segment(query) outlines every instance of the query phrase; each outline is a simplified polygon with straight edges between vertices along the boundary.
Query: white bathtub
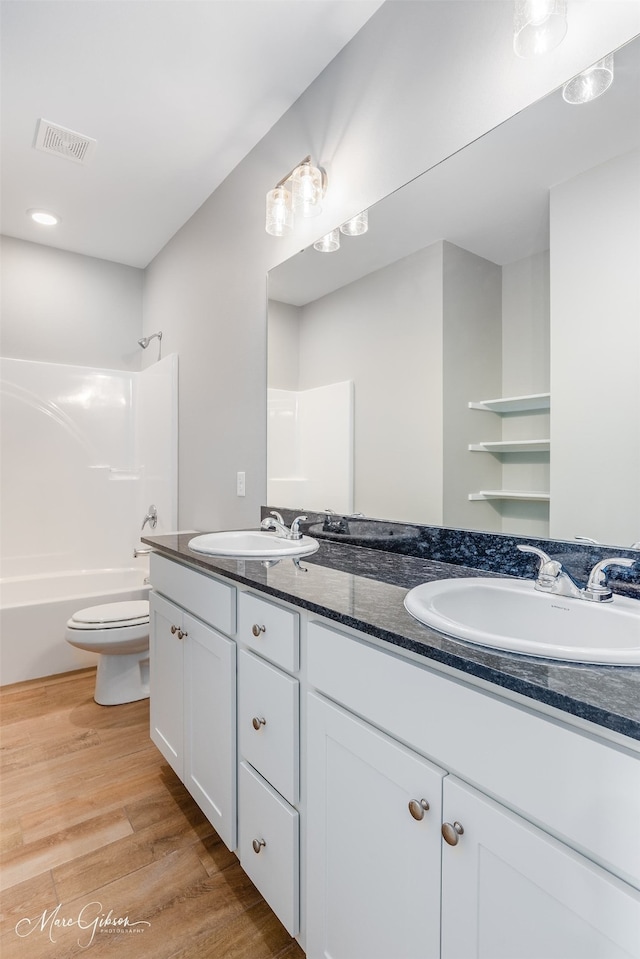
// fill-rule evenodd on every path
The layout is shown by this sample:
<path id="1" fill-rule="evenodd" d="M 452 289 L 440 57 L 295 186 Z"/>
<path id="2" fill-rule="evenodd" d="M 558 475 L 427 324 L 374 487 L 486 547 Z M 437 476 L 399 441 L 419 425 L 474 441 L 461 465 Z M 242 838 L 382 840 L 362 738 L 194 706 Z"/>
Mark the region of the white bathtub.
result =
<path id="1" fill-rule="evenodd" d="M 97 656 L 72 647 L 65 640 L 66 621 L 79 609 L 99 604 L 147 598 L 150 587 L 143 582 L 148 573 L 146 567 L 71 571 L 33 576 L 11 577 L 0 579 L 0 685 L 4 685 L 81 668 L 95 664 Z"/>

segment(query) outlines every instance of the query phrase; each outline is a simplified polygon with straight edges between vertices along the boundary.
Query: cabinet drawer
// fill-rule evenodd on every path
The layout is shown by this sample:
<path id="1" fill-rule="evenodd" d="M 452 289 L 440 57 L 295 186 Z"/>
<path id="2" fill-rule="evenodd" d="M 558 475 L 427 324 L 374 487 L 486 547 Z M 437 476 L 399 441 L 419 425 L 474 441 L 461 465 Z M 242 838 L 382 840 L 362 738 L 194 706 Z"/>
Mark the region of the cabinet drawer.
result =
<path id="1" fill-rule="evenodd" d="M 152 553 L 150 557 L 150 578 L 154 589 L 218 630 L 229 635 L 235 633 L 236 621 L 236 589 L 212 577 L 195 571 L 156 554 Z"/>
<path id="2" fill-rule="evenodd" d="M 291 935 L 296 935 L 299 929 L 299 817 L 297 812 L 243 761 L 239 767 L 239 854 L 242 867 Z"/>
<path id="3" fill-rule="evenodd" d="M 243 640 L 246 644 L 266 658 L 292 672 L 299 668 L 299 615 L 292 611 L 273 604 L 248 593 L 241 593 L 238 598 L 238 638 Z"/>
<path id="4" fill-rule="evenodd" d="M 239 744 L 241 755 L 290 802 L 296 803 L 298 799 L 299 777 L 299 685 L 297 680 L 243 649 L 238 656 L 238 712 Z"/>

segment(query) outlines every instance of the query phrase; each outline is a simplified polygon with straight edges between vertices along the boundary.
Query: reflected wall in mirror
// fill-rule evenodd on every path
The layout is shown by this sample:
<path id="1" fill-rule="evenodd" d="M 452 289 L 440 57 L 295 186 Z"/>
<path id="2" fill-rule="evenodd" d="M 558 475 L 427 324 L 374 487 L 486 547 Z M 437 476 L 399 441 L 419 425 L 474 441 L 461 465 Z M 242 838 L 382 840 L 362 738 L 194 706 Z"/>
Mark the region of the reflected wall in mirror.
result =
<path id="1" fill-rule="evenodd" d="M 584 105 L 568 105 L 557 90 L 385 199 L 369 211 L 369 232 L 359 237 L 343 237 L 340 250 L 330 255 L 307 249 L 270 272 L 268 325 L 268 503 L 295 508 L 363 514 L 398 521 L 564 539 L 584 536 L 608 544 L 629 545 L 640 537 L 640 43 L 638 38 L 615 53 L 615 84 L 600 98 Z"/>

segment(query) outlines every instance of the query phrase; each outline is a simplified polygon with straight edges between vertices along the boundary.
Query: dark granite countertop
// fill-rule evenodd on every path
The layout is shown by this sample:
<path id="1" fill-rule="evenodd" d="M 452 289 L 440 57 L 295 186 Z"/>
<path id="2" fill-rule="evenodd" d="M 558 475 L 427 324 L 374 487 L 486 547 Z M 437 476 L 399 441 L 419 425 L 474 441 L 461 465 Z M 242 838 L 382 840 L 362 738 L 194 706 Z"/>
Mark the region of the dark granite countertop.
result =
<path id="1" fill-rule="evenodd" d="M 496 651 L 448 638 L 418 623 L 405 611 L 403 603 L 407 591 L 420 583 L 443 578 L 498 575 L 486 571 L 412 556 L 322 540 L 317 552 L 300 560 L 301 570 L 288 558 L 268 567 L 259 561 L 209 557 L 187 549 L 194 532 L 158 536 L 143 536 L 143 541 L 167 556 L 248 586 L 391 644 L 400 652 L 407 650 L 434 664 L 439 663 L 525 697 L 583 719 L 640 742 L 640 668 L 574 664 Z"/>

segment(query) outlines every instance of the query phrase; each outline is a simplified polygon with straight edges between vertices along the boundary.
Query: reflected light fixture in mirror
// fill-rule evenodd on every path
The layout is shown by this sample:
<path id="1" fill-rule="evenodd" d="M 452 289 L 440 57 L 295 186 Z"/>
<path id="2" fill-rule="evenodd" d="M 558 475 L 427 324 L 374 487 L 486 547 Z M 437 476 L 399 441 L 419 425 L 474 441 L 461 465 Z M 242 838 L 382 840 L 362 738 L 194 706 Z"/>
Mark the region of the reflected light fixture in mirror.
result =
<path id="1" fill-rule="evenodd" d="M 325 171 L 313 165 L 311 156 L 307 156 L 293 169 L 284 176 L 266 196 L 266 219 L 265 228 L 267 233 L 274 236 L 284 236 L 292 234 L 295 223 L 295 213 L 305 218 L 316 216 L 322 211 L 322 199 L 326 192 L 327 180 Z"/>
<path id="2" fill-rule="evenodd" d="M 563 39 L 567 31 L 567 7 L 566 0 L 516 0 L 514 14 L 514 37 L 513 41 L 514 51 L 519 57 L 526 58 L 541 55 L 557 47 Z"/>
<path id="3" fill-rule="evenodd" d="M 315 250 L 321 252 L 328 253 L 337 251 L 340 247 L 340 229 L 336 229 L 317 240 L 313 245 Z"/>
<path id="4" fill-rule="evenodd" d="M 583 104 L 595 99 L 603 94 L 611 86 L 614 76 L 614 54 L 610 54 L 566 83 L 563 88 L 563 99 L 570 104 Z"/>
<path id="5" fill-rule="evenodd" d="M 360 236 L 367 232 L 368 228 L 368 210 L 364 210 L 357 215 L 348 220 L 340 226 L 340 232 L 347 236 Z"/>

